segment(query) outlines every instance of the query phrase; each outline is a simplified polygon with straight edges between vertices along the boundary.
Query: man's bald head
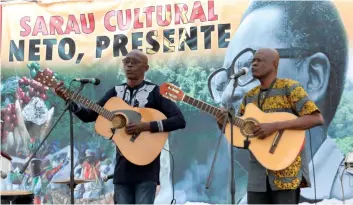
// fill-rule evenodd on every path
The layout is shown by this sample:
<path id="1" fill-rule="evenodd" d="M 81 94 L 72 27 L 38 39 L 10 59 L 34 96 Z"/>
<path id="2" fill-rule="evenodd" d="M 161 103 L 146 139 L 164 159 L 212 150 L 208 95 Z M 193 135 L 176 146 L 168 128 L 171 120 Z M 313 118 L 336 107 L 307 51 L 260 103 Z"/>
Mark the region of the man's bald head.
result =
<path id="1" fill-rule="evenodd" d="M 276 69 L 277 68 L 278 68 L 279 61 L 280 57 L 278 51 L 276 49 L 270 48 L 260 48 L 260 50 L 259 48 L 255 54 L 255 56 L 257 52 L 258 53 L 263 54 L 266 58 L 267 59 L 273 62 Z"/>
<path id="2" fill-rule="evenodd" d="M 137 49 L 135 49 L 131 51 L 125 56 L 128 57 L 133 57 L 137 59 L 146 64 L 148 64 L 148 58 L 146 54 Z"/>
<path id="3" fill-rule="evenodd" d="M 277 72 L 279 61 L 279 54 L 277 50 L 270 48 L 262 48 L 260 49 L 259 49 L 255 52 L 254 57 L 252 64 L 252 71 L 253 77 L 254 77 L 260 80 L 268 77 L 269 76 L 277 76 Z"/>

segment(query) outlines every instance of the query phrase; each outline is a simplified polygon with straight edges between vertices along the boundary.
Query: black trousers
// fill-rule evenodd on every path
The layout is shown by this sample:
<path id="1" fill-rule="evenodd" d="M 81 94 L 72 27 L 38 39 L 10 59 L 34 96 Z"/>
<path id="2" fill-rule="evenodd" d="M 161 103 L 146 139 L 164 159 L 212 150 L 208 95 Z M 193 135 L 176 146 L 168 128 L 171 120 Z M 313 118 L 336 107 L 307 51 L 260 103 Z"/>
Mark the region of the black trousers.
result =
<path id="1" fill-rule="evenodd" d="M 265 192 L 252 192 L 248 191 L 247 196 L 247 200 L 248 204 L 297 204 L 299 203 L 300 195 L 300 188 L 298 188 L 294 190 L 288 190 L 272 191 L 269 184 L 268 177 L 267 179 L 267 191 Z"/>
<path id="2" fill-rule="evenodd" d="M 157 183 L 148 181 L 147 182 L 143 182 L 135 184 L 114 184 L 114 203 L 117 204 L 153 204 L 155 199 Z"/>

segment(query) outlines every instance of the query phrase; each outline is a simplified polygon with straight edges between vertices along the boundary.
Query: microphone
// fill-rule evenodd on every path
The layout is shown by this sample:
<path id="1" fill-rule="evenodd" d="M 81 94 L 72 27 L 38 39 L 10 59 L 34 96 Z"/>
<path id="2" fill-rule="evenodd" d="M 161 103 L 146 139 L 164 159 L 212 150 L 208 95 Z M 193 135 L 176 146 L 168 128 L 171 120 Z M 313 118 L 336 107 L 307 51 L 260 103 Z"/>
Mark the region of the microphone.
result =
<path id="1" fill-rule="evenodd" d="M 91 83 L 95 85 L 99 85 L 100 84 L 100 80 L 97 78 L 74 78 L 73 81 L 77 81 L 83 83 Z"/>
<path id="2" fill-rule="evenodd" d="M 249 69 L 246 67 L 242 67 L 239 72 L 235 73 L 234 75 L 230 76 L 231 79 L 235 79 L 241 77 L 239 76 L 246 75 L 247 74 Z"/>
<path id="3" fill-rule="evenodd" d="M 1 178 L 4 179 L 8 176 L 7 175 L 5 172 L 0 171 L 1 173 Z"/>
<path id="4" fill-rule="evenodd" d="M 345 168 L 348 169 L 353 169 L 353 152 L 349 153 L 348 153 L 346 157 L 345 161 L 344 165 L 345 163 Z"/>
<path id="5" fill-rule="evenodd" d="M 103 177 L 103 181 L 106 182 L 111 179 L 113 179 L 113 174 L 106 176 Z"/>

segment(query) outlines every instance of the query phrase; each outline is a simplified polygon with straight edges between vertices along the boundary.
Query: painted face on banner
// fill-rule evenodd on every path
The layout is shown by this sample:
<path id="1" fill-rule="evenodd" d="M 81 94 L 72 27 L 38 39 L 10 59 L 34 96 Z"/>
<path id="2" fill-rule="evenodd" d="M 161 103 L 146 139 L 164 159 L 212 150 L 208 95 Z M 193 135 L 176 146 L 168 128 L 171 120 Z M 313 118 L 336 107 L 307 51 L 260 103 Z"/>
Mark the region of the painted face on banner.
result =
<path id="1" fill-rule="evenodd" d="M 254 78 L 251 70 L 252 68 L 251 64 L 254 57 L 255 49 L 268 47 L 271 48 L 287 48 L 287 45 L 278 41 L 276 36 L 282 31 L 281 22 L 283 18 L 283 14 L 279 9 L 273 8 L 264 8 L 251 12 L 243 21 L 238 28 L 229 45 L 227 51 L 223 66 L 225 68 L 234 69 L 234 73 L 239 72 L 240 68 L 247 67 L 248 69 L 248 73 L 238 79 L 238 85 L 232 94 L 234 84 L 230 82 L 228 77 L 225 72 L 214 75 L 210 85 L 214 99 L 217 103 L 221 103 L 224 107 L 228 104 L 239 104 L 246 92 L 259 84 L 259 81 Z M 287 69 L 290 68 L 294 68 L 292 59 L 280 59 L 278 74 L 279 77 L 292 77 L 297 76 L 297 69 Z"/>

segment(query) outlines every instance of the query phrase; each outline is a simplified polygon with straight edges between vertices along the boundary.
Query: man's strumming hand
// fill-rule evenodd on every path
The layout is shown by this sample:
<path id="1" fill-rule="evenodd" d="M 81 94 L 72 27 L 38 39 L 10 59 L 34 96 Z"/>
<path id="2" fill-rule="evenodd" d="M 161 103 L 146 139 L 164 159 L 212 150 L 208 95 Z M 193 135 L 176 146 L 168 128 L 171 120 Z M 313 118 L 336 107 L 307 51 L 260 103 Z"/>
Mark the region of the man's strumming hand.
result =
<path id="1" fill-rule="evenodd" d="M 277 123 L 262 123 L 258 125 L 257 124 L 253 131 L 254 135 L 258 137 L 260 139 L 264 139 L 269 136 L 273 134 L 275 132 L 279 130 L 278 125 Z"/>
<path id="2" fill-rule="evenodd" d="M 125 128 L 127 133 L 131 135 L 134 134 L 138 134 L 144 131 L 149 131 L 151 130 L 150 126 L 150 122 L 142 122 L 138 123 L 128 123 Z"/>

